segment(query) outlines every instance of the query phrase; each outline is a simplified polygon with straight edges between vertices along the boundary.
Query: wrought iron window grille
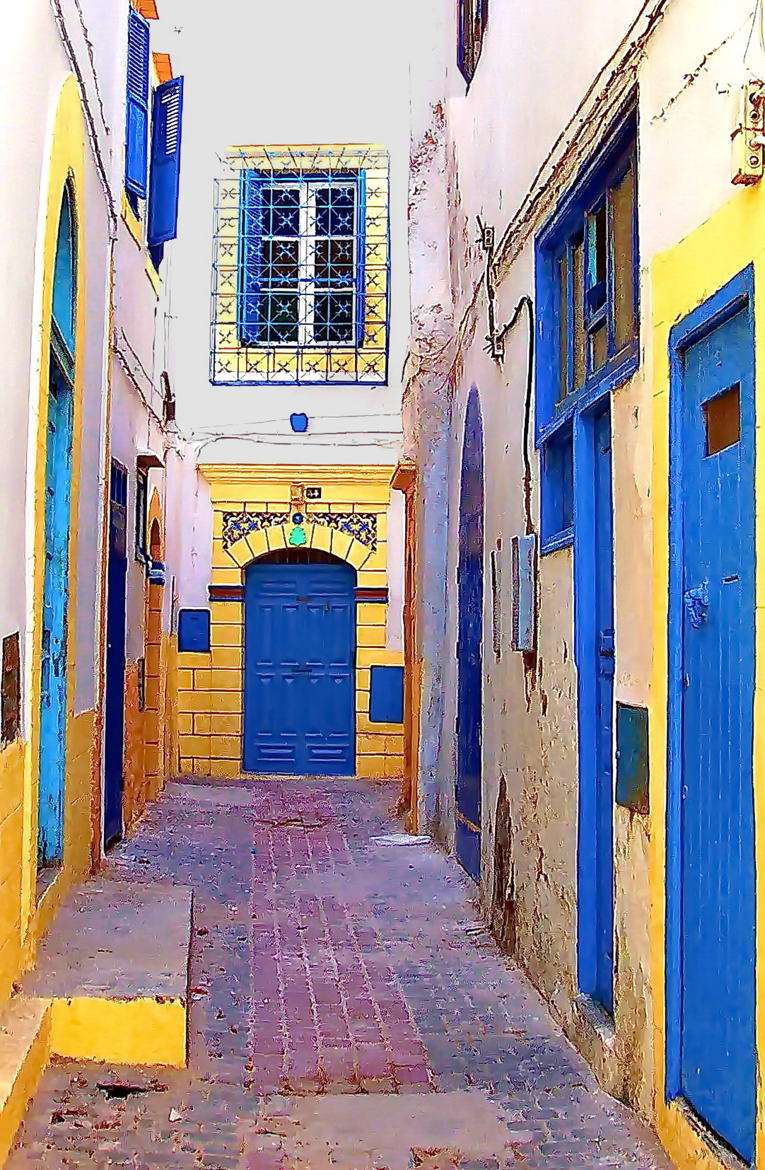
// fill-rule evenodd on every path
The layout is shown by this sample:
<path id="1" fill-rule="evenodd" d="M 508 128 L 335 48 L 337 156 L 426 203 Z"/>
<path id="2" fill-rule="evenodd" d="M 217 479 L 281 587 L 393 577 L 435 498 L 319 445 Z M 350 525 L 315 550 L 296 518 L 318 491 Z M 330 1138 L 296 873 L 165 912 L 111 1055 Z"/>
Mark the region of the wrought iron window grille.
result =
<path id="1" fill-rule="evenodd" d="M 370 147 L 318 147 L 310 149 L 245 148 L 226 157 L 228 176 L 216 182 L 211 365 L 211 380 L 216 383 L 382 383 L 387 375 L 389 271 L 388 162 L 386 151 Z"/>

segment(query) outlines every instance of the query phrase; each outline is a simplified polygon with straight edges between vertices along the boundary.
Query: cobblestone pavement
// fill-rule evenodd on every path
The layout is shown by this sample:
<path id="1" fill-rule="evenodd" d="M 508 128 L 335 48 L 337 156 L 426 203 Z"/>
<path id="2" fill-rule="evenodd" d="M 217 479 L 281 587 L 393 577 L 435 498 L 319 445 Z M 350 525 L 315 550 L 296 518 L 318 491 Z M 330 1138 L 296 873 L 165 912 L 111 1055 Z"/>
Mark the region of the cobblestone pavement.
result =
<path id="1" fill-rule="evenodd" d="M 668 1168 L 655 1140 L 630 1113 L 599 1090 L 587 1068 L 552 1023 L 540 999 L 520 972 L 499 954 L 478 915 L 473 886 L 454 863 L 426 844 L 402 845 L 385 837 L 398 831 L 388 811 L 396 791 L 392 787 L 358 782 L 249 781 L 236 787 L 210 784 L 172 785 L 132 839 L 112 854 L 108 867 L 117 878 L 171 881 L 195 887 L 195 913 L 191 973 L 191 1062 L 188 1071 L 120 1069 L 61 1061 L 47 1071 L 7 1170 L 126 1167 L 136 1170 L 408 1170 L 478 1170 L 603 1167 Z"/>

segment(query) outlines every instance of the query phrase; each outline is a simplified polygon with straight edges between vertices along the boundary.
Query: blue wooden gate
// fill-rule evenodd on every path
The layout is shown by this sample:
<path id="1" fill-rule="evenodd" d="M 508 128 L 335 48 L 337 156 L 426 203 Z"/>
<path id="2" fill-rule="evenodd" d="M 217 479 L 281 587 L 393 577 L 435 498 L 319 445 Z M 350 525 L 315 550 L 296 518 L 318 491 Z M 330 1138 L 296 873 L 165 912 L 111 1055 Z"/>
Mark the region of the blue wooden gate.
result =
<path id="1" fill-rule="evenodd" d="M 38 865 L 49 866 L 60 863 L 63 851 L 63 818 L 66 751 L 67 649 L 67 619 L 69 588 L 69 543 L 71 491 L 72 399 L 71 384 L 52 353 L 48 403 L 45 504 L 45 565 L 43 598 L 39 808 L 38 825 Z"/>
<path id="2" fill-rule="evenodd" d="M 609 1012 L 613 1012 L 614 895 L 613 821 L 614 809 L 613 761 L 613 726 L 615 646 L 614 607 L 614 552 L 610 405 L 593 416 L 578 419 L 575 552 L 576 601 L 576 649 L 578 674 L 579 760 L 578 919 L 579 987 Z"/>
<path id="3" fill-rule="evenodd" d="M 127 470 L 116 461 L 112 461 L 110 483 L 109 543 L 107 579 L 107 632 L 105 692 L 104 791 L 104 844 L 107 848 L 121 837 L 123 828 L 122 815 L 122 802 L 124 783 L 124 719 L 126 650 L 127 518 Z"/>
<path id="4" fill-rule="evenodd" d="M 356 636 L 355 569 L 345 562 L 317 563 L 308 554 L 284 554 L 285 563 L 277 563 L 266 557 L 250 565 L 246 573 L 245 602 L 244 736 L 243 764 L 246 771 L 279 774 L 308 775 L 353 775 L 355 771 L 355 656 Z"/>
<path id="5" fill-rule="evenodd" d="M 668 1046 L 668 1085 L 670 1092 L 684 1096 L 703 1120 L 749 1163 L 754 1157 L 756 1070 L 755 1041 L 755 882 L 753 761 L 755 500 L 754 487 L 754 351 L 751 277 L 746 272 L 674 331 L 672 488 L 674 565 L 671 584 L 670 679 L 671 708 L 668 888 L 668 1014 L 677 1034 Z"/>
<path id="6" fill-rule="evenodd" d="M 481 853 L 482 753 L 482 678 L 484 523 L 483 431 L 479 396 L 474 387 L 468 398 L 462 456 L 459 527 L 458 596 L 457 765 L 456 788 L 456 853 L 461 864 L 476 881 L 480 876 Z"/>
<path id="7" fill-rule="evenodd" d="M 45 554 L 41 632 L 41 672 L 38 831 L 38 866 L 60 865 L 63 855 L 66 755 L 67 653 L 69 585 L 69 555 L 73 422 L 73 392 L 75 376 L 76 283 L 77 265 L 76 236 L 71 194 L 68 184 L 62 193 L 52 291 L 46 449 L 44 534 Z"/>

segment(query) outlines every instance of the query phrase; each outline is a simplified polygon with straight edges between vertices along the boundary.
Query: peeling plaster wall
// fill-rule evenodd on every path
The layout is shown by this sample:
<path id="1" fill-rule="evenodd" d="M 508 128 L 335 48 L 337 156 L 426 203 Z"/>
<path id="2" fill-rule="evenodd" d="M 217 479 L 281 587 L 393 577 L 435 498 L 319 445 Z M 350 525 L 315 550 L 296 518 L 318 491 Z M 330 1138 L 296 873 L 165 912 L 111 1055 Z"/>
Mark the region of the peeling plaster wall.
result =
<path id="1" fill-rule="evenodd" d="M 616 629 L 615 701 L 644 705 L 651 702 L 653 541 L 651 506 L 652 445 L 651 258 L 690 231 L 730 197 L 730 137 L 752 11 L 741 1 L 723 10 L 706 0 L 663 5 L 591 0 L 578 8 L 575 53 L 566 6 L 551 0 L 541 5 L 493 6 L 479 67 L 467 94 L 456 64 L 453 4 L 441 4 L 434 25 L 444 67 L 440 74 L 429 59 L 414 95 L 410 215 L 413 317 L 405 405 L 405 451 L 416 459 L 421 482 L 419 630 L 424 669 L 419 791 L 424 821 L 451 848 L 454 835 L 455 736 L 459 472 L 465 403 L 472 385 L 480 391 L 486 446 L 482 897 L 497 933 L 519 957 L 607 1088 L 649 1117 L 654 1114 L 654 1038 L 649 817 L 614 809 L 616 977 L 615 1029 L 605 1028 L 578 995 L 576 974 L 578 770 L 577 675 L 574 659 L 573 552 L 568 548 L 540 558 L 538 569 L 538 647 L 532 660 L 510 651 L 510 539 L 525 530 L 522 444 L 528 340 L 524 318 L 507 337 L 505 361 L 495 364 L 485 351 L 487 325 L 483 254 L 477 244 L 476 215 L 495 228 L 500 242 L 510 221 L 517 223 L 502 260 L 496 307 L 498 324 L 508 321 L 523 294 L 534 296 L 534 235 L 594 147 L 633 85 L 640 84 L 641 365 L 638 373 L 612 396 Z M 489 550 L 496 550 L 501 568 L 501 656 L 493 653 Z M 536 528 L 539 515 L 539 459 L 531 438 L 531 514 Z M 547 166 L 550 177 L 526 212 L 519 214 L 536 175 Z"/>

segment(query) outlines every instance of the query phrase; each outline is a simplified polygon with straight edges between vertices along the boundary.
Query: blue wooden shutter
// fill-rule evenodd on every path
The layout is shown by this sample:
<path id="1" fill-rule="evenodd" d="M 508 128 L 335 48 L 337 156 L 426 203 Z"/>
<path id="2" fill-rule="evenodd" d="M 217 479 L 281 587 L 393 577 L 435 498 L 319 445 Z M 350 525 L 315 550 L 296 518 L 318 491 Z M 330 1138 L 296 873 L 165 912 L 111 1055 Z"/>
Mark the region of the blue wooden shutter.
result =
<path id="1" fill-rule="evenodd" d="M 239 344 L 247 346 L 259 345 L 263 222 L 262 197 L 263 178 L 259 173 L 251 170 L 245 170 L 241 172 L 240 189 L 240 215 L 237 314 Z"/>
<path id="2" fill-rule="evenodd" d="M 148 222 L 148 242 L 150 247 L 156 247 L 176 237 L 177 231 L 183 100 L 183 76 L 166 82 L 157 87 L 154 95 L 153 114 L 151 171 Z"/>
<path id="3" fill-rule="evenodd" d="M 150 40 L 149 23 L 131 6 L 128 16 L 127 91 L 125 179 L 126 188 L 139 197 L 146 198 L 147 192 L 148 115 L 149 83 L 149 46 Z"/>
<path id="4" fill-rule="evenodd" d="M 367 213 L 366 176 L 366 170 L 361 170 L 358 175 L 357 191 L 356 258 L 356 336 L 355 341 L 357 348 L 363 345 L 365 329 L 365 287 L 366 265 L 366 217 Z"/>

